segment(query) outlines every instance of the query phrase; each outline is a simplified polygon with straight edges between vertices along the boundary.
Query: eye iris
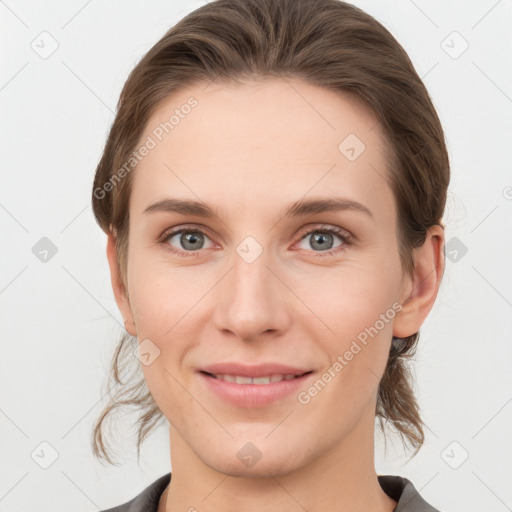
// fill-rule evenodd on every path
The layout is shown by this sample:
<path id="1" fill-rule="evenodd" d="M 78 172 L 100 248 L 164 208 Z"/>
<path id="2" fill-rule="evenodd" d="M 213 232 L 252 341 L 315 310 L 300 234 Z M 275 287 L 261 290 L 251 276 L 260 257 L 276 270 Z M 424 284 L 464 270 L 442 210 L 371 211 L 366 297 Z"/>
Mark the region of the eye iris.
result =
<path id="1" fill-rule="evenodd" d="M 317 242 L 319 245 L 317 248 L 324 250 L 326 249 L 330 249 L 331 247 L 326 247 L 326 243 L 325 240 L 328 236 L 331 240 L 331 245 L 332 247 L 332 235 L 330 234 L 313 234 L 311 244 L 313 248 Z"/>
<path id="2" fill-rule="evenodd" d="M 201 241 L 203 236 L 199 233 L 183 233 L 180 238 L 180 242 L 185 249 L 189 249 L 192 250 L 200 248 L 196 245 L 194 245 L 198 240 Z"/>

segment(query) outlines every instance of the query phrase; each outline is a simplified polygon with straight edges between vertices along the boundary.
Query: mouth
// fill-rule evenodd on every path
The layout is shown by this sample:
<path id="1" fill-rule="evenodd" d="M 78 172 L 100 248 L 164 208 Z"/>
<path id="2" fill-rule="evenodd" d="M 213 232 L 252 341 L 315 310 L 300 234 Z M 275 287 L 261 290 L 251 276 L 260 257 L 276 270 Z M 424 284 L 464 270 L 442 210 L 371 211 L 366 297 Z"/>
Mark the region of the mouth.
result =
<path id="1" fill-rule="evenodd" d="M 266 385 L 279 382 L 297 379 L 312 373 L 312 371 L 305 372 L 300 374 L 276 374 L 251 378 L 251 377 L 227 374 L 215 374 L 204 371 L 199 372 L 212 378 L 231 383 L 243 385 L 248 385 L 252 384 L 257 385 Z"/>
<path id="2" fill-rule="evenodd" d="M 309 371 L 298 374 L 281 374 L 261 375 L 254 377 L 250 377 L 246 375 L 222 374 L 212 373 L 202 370 L 197 373 L 200 377 L 206 390 L 211 393 L 213 397 L 238 408 L 263 408 L 284 400 L 291 400 L 299 393 L 301 389 L 308 386 L 314 378 L 315 371 Z"/>

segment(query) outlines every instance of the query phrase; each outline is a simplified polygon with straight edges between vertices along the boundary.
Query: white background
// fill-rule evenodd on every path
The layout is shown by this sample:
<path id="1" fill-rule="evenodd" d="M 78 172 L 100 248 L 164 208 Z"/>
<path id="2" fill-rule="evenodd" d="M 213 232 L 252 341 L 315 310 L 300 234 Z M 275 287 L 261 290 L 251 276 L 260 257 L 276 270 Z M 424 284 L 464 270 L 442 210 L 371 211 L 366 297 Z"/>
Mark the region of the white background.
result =
<path id="1" fill-rule="evenodd" d="M 163 424 L 143 446 L 141 466 L 137 466 L 127 418 L 125 465 L 104 468 L 93 459 L 89 443 L 92 424 L 101 408 L 101 391 L 122 321 L 112 295 L 105 252 L 106 238 L 93 219 L 90 203 L 92 180 L 123 84 L 132 67 L 169 27 L 203 1 L 48 1 L 0 1 L 2 69 L 0 84 L 2 153 L 1 160 L 0 218 L 2 231 L 0 289 L 1 312 L 0 381 L 2 388 L 0 408 L 1 440 L 0 510 L 5 511 L 94 511 L 126 502 L 170 468 L 167 428 Z M 512 1 L 376 0 L 354 2 L 382 22 L 405 48 L 432 96 L 446 133 L 452 172 L 446 215 L 446 241 L 456 236 L 469 250 L 456 262 L 449 261 L 435 307 L 422 329 L 416 364 L 416 387 L 424 418 L 428 426 L 426 443 L 417 456 L 408 463 L 397 442 L 385 458 L 379 443 L 376 465 L 379 473 L 408 476 L 426 500 L 446 512 L 506 511 L 512 508 L 512 360 L 511 212 L 512 68 Z M 45 440 L 59 452 L 57 461 L 43 470 L 30 456 Z M 44 60 L 30 46 L 46 30 L 59 44 L 57 51 Z M 44 264 L 31 251 L 40 238 L 47 237 L 57 246 L 57 254 Z M 446 52 L 461 50 L 463 42 L 452 31 L 457 31 L 470 45 L 456 60 Z M 470 457 L 455 470 L 446 462 L 457 463 L 466 451 Z"/>

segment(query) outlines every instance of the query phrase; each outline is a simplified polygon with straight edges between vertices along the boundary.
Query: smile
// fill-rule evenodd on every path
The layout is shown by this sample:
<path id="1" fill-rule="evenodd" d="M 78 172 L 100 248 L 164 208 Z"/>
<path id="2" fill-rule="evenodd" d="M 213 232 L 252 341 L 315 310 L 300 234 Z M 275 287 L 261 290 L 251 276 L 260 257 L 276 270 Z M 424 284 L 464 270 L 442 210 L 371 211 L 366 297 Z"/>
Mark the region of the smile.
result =
<path id="1" fill-rule="evenodd" d="M 202 382 L 213 395 L 237 407 L 255 408 L 268 406 L 279 400 L 292 400 L 303 386 L 307 385 L 315 376 L 313 371 L 300 374 L 276 374 L 254 377 L 226 374 L 215 374 L 204 371 L 197 372 Z"/>
<path id="2" fill-rule="evenodd" d="M 227 374 L 208 374 L 216 378 L 228 382 L 239 384 L 250 384 L 263 385 L 272 383 L 276 382 L 280 382 L 284 380 L 291 380 L 301 376 L 293 374 L 283 375 L 276 375 L 257 377 L 253 378 L 244 376 L 231 375 Z"/>

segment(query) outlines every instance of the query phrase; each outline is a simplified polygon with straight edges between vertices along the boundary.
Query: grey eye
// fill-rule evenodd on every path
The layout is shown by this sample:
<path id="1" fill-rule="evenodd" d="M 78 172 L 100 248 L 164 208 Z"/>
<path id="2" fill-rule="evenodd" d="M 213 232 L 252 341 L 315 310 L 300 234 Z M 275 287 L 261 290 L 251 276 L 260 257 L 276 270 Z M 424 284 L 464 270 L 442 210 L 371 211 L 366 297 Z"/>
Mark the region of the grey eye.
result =
<path id="1" fill-rule="evenodd" d="M 168 243 L 179 250 L 192 251 L 196 251 L 205 248 L 204 245 L 206 240 L 209 240 L 205 234 L 198 231 L 183 230 L 176 233 L 172 234 L 168 237 Z M 172 241 L 178 237 L 178 246 L 176 247 L 176 242 L 172 243 Z"/>
<path id="2" fill-rule="evenodd" d="M 313 232 L 306 235 L 301 241 L 301 244 L 309 238 L 312 240 L 309 243 L 310 247 L 300 247 L 303 249 L 310 250 L 311 248 L 315 249 L 319 251 L 323 251 L 332 249 L 342 245 L 342 241 L 336 245 L 334 245 L 334 239 L 337 238 L 341 240 L 341 237 L 338 235 L 330 233 L 325 233 L 319 230 Z"/>

